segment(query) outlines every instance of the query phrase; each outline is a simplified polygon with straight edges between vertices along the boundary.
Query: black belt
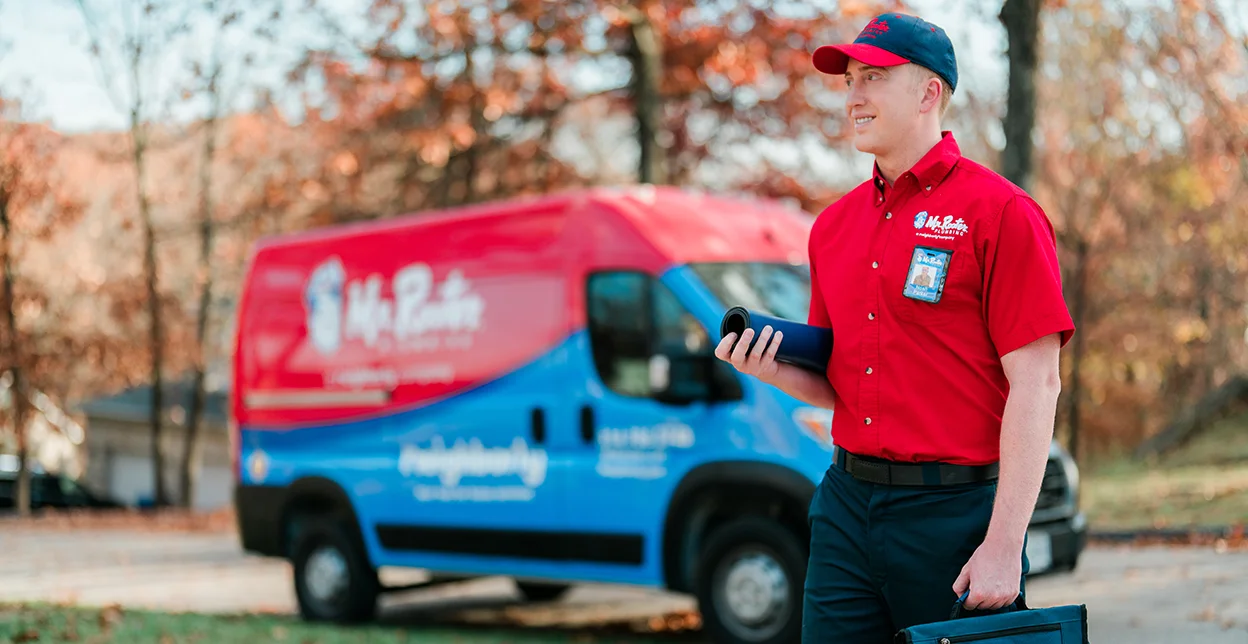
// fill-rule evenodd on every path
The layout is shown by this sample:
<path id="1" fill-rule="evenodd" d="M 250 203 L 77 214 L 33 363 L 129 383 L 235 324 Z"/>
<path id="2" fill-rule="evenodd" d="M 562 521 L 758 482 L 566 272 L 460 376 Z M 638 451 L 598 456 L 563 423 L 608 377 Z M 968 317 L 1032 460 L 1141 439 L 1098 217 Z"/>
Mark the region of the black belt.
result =
<path id="1" fill-rule="evenodd" d="M 886 485 L 917 486 L 930 486 L 953 485 L 991 481 L 998 477 L 999 463 L 977 466 L 971 466 L 937 462 L 906 463 L 854 455 L 837 446 L 832 463 L 860 481 Z"/>

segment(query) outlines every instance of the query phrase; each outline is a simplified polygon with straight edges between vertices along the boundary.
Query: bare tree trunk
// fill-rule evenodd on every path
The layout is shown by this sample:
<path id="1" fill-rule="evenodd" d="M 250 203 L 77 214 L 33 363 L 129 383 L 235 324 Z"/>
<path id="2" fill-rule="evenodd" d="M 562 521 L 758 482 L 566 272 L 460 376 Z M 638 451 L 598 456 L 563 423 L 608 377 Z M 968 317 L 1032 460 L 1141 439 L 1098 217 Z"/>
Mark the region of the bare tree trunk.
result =
<path id="1" fill-rule="evenodd" d="M 664 159 L 657 142 L 657 135 L 661 127 L 662 104 L 659 88 L 662 66 L 661 44 L 647 16 L 638 8 L 630 6 L 625 9 L 631 25 L 631 44 L 628 54 L 633 70 L 632 93 L 636 108 L 640 155 L 638 176 L 640 182 L 654 184 L 667 182 Z"/>
<path id="2" fill-rule="evenodd" d="M 1005 0 L 999 18 L 1006 30 L 1008 39 L 1009 80 L 1007 102 L 1007 113 L 1003 121 L 1003 126 L 1006 142 L 1002 157 L 1002 175 L 1024 189 L 1029 189 L 1032 178 L 1032 132 L 1035 120 L 1036 100 L 1035 76 L 1037 65 L 1037 44 L 1039 33 L 1039 13 L 1042 0 Z"/>
<path id="3" fill-rule="evenodd" d="M 200 255 L 198 267 L 199 304 L 196 319 L 196 354 L 180 473 L 179 500 L 181 506 L 188 509 L 192 506 L 198 477 L 199 431 L 202 420 L 205 396 L 206 350 L 207 329 L 212 297 L 213 202 L 211 196 L 213 164 L 215 157 L 221 98 L 219 88 L 220 64 L 215 52 L 208 84 L 211 106 L 205 125 L 205 140 L 200 172 Z"/>
<path id="4" fill-rule="evenodd" d="M 1081 367 L 1085 351 L 1086 330 L 1075 333 L 1072 344 L 1071 359 L 1071 374 L 1067 400 L 1068 404 L 1067 417 L 1069 425 L 1069 441 L 1068 450 L 1072 458 L 1077 460 L 1080 448 L 1081 401 L 1083 396 L 1082 388 Z M 1089 252 L 1089 242 L 1080 238 L 1075 245 L 1075 261 L 1073 281 L 1073 295 L 1072 315 L 1074 326 L 1078 329 L 1082 329 L 1087 317 L 1087 268 Z"/>
<path id="5" fill-rule="evenodd" d="M 472 27 L 466 11 L 460 13 L 460 28 L 467 44 L 465 52 L 465 76 L 472 90 L 470 101 L 470 122 L 474 135 L 473 141 L 464 152 L 465 166 L 462 203 L 474 203 L 477 199 L 476 185 L 479 173 L 482 143 L 485 139 L 484 133 L 485 127 L 483 97 L 483 91 L 477 85 L 475 76 L 476 70 L 473 58 L 478 44 L 475 34 L 470 32 Z"/>
<path id="6" fill-rule="evenodd" d="M 163 398 L 163 328 L 159 295 L 154 226 L 149 198 L 145 185 L 145 154 L 147 146 L 147 134 L 142 121 L 142 95 L 139 89 L 142 57 L 141 48 L 135 46 L 131 53 L 131 79 L 134 93 L 130 113 L 130 124 L 137 197 L 144 237 L 144 263 L 148 304 L 150 340 L 152 365 L 152 393 L 150 413 L 154 498 L 154 503 L 158 508 L 167 505 L 169 497 L 165 486 L 163 450 L 161 446 Z"/>
<path id="7" fill-rule="evenodd" d="M 15 313 L 14 280 L 12 261 L 12 230 L 8 207 L 11 196 L 7 189 L 0 187 L 0 228 L 3 234 L 3 306 L 8 331 L 6 352 L 12 378 L 10 389 L 13 412 L 12 416 L 16 442 L 18 465 L 18 474 L 15 493 L 15 506 L 20 516 L 30 515 L 31 510 L 31 493 L 30 473 L 27 461 L 28 450 L 26 429 L 27 407 L 26 390 L 22 372 L 19 351 L 18 332 Z"/>
<path id="8" fill-rule="evenodd" d="M 1195 394 L 1192 398 L 1197 401 L 1209 394 L 1214 389 L 1214 377 L 1215 363 L 1225 359 L 1225 355 L 1220 355 L 1215 341 L 1217 320 L 1212 311 L 1214 306 L 1213 279 L 1213 270 L 1208 247 L 1198 254 L 1199 264 L 1196 271 L 1197 309 L 1200 318 L 1205 327 L 1205 337 L 1199 339 L 1192 349 L 1198 350 L 1198 381 Z"/>

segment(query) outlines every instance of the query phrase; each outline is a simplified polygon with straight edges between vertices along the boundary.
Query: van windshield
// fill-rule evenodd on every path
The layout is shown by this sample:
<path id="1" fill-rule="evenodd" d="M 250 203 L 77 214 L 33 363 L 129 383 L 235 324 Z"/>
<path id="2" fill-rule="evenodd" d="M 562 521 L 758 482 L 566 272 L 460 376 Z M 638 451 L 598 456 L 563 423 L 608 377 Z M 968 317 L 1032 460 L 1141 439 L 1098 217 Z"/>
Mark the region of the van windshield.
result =
<path id="1" fill-rule="evenodd" d="M 763 314 L 804 323 L 807 321 L 810 302 L 810 290 L 809 269 L 806 265 L 797 265 L 774 262 L 694 263 L 689 266 L 725 308 L 740 306 Z"/>

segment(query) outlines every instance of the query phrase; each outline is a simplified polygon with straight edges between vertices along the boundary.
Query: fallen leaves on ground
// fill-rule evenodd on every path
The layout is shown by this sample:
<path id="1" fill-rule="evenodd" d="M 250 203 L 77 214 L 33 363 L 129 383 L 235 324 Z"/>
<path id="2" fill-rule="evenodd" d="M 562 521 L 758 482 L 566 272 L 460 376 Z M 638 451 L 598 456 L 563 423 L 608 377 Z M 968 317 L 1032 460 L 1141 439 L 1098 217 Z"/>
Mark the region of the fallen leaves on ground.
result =
<path id="1" fill-rule="evenodd" d="M 28 629 L 12 636 L 12 642 L 17 643 L 35 642 L 40 640 L 39 632 L 33 629 Z"/>
<path id="2" fill-rule="evenodd" d="M 677 632 L 696 631 L 700 629 L 702 625 L 700 613 L 692 610 L 671 612 L 645 620 L 645 626 L 642 630 L 652 632 Z"/>
<path id="3" fill-rule="evenodd" d="M 493 644 L 504 642 L 544 644 L 607 642 L 655 642 L 686 639 L 692 634 L 650 631 L 623 623 L 589 627 L 542 627 L 530 629 L 506 625 L 477 627 L 461 624 L 436 624 L 410 625 L 396 629 L 394 625 L 372 624 L 345 626 L 307 623 L 293 616 L 271 617 L 238 613 L 223 615 L 152 611 L 128 606 L 82 607 L 64 607 L 47 604 L 0 604 L 0 644 L 19 642 L 75 642 L 81 644 L 200 644 L 269 642 L 281 644 Z M 655 626 L 664 629 L 681 629 L 696 623 L 696 613 L 668 613 Z M 44 614 L 52 616 L 53 627 L 41 628 L 35 622 Z"/>
<path id="4" fill-rule="evenodd" d="M 97 620 L 100 630 L 106 633 L 115 625 L 121 622 L 123 616 L 121 607 L 117 604 L 111 604 L 100 609 L 97 618 Z"/>
<path id="5" fill-rule="evenodd" d="M 235 514 L 232 507 L 210 512 L 170 508 L 168 509 L 42 510 L 27 517 L 13 517 L 0 520 L 0 530 L 28 528 L 77 530 L 84 529 L 122 529 L 155 532 L 196 532 L 221 533 L 236 530 Z"/>
<path id="6" fill-rule="evenodd" d="M 1089 538 L 1091 543 L 1099 545 L 1156 546 L 1183 546 L 1212 547 L 1216 552 L 1223 553 L 1233 551 L 1248 551 L 1248 540 L 1244 524 L 1239 524 L 1225 531 L 1213 531 L 1192 529 L 1186 531 L 1179 529 L 1164 531 L 1144 532 L 1134 535 L 1129 539 L 1098 537 Z"/>

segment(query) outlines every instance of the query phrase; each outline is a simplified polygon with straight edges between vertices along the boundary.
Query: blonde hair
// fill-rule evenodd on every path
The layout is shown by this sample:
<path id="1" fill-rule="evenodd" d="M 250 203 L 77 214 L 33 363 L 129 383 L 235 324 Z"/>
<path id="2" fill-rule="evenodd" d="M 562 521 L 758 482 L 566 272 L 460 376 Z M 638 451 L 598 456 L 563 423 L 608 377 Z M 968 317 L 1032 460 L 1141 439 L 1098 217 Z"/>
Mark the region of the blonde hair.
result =
<path id="1" fill-rule="evenodd" d="M 947 81 L 931 70 L 918 64 L 910 63 L 916 84 L 921 84 L 933 78 L 941 80 L 941 93 L 939 111 L 939 115 L 943 118 L 947 110 L 951 100 L 952 90 L 949 86 Z"/>

